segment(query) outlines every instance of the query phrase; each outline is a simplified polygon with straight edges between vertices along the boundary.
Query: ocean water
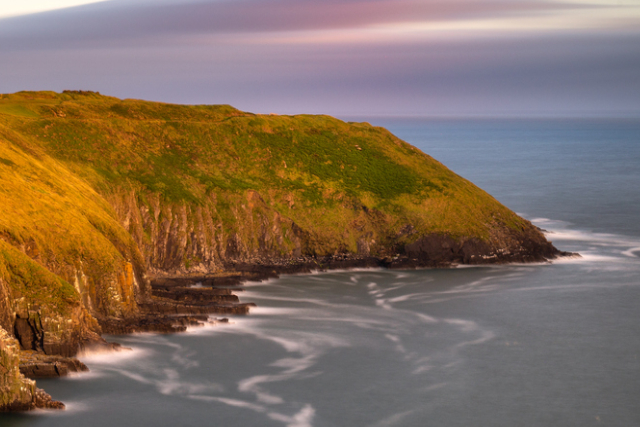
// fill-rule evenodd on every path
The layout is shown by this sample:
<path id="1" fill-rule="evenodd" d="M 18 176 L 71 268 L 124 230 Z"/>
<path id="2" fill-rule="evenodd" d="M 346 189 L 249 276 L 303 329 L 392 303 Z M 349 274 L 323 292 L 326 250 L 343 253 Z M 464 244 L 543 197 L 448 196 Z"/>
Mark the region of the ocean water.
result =
<path id="1" fill-rule="evenodd" d="M 232 324 L 190 329 L 186 334 L 166 335 L 145 334 L 111 337 L 133 351 L 84 357 L 92 372 L 58 380 L 39 380 L 39 385 L 69 406 L 65 412 L 38 411 L 30 414 L 0 415 L 0 424 L 12 426 L 285 426 L 290 427 L 373 426 L 640 426 L 640 203 L 640 120 L 431 120 L 370 118 L 370 123 L 384 126 L 491 193 L 502 202 L 549 232 L 548 236 L 560 249 L 580 252 L 583 257 L 542 264 L 409 271 L 359 270 L 288 276 L 263 283 L 249 284 L 241 299 L 259 304 L 250 316 L 232 318 Z"/>

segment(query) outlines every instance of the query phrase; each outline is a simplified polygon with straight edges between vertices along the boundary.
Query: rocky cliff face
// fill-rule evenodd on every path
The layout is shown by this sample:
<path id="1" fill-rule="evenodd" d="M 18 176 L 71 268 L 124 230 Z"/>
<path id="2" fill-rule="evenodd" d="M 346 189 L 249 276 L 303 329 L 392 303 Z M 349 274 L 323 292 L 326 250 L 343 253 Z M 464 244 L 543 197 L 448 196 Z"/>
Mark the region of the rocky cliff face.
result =
<path id="1" fill-rule="evenodd" d="M 133 239 L 122 227 L 108 204 L 90 187 L 61 164 L 26 146 L 24 140 L 14 132 L 0 127 L 0 158 L 4 160 L 0 165 L 0 204 L 3 208 L 0 218 L 0 292 L 1 302 L 0 325 L 17 337 L 24 349 L 35 350 L 50 354 L 70 356 L 75 354 L 83 342 L 96 339 L 101 331 L 95 317 L 128 317 L 138 313 L 138 303 L 149 296 L 148 282 L 145 276 L 144 262 Z"/>
<path id="2" fill-rule="evenodd" d="M 26 378 L 20 373 L 18 367 L 20 347 L 17 341 L 7 333 L 4 329 L 0 328 L 0 411 L 8 411 L 25 410 L 38 408 L 59 409 L 65 408 L 63 404 L 52 400 L 50 396 L 42 390 L 37 388 L 34 381 Z"/>
<path id="3" fill-rule="evenodd" d="M 202 205 L 167 203 L 157 194 L 147 194 L 143 197 L 133 192 L 109 197 L 122 224 L 137 242 L 151 274 L 155 276 L 215 273 L 249 265 L 271 266 L 281 272 L 283 264 L 291 268 L 296 265 L 307 266 L 312 259 L 322 258 L 326 264 L 326 258 L 349 260 L 349 266 L 357 266 L 360 258 L 362 266 L 379 265 L 399 268 L 445 266 L 453 264 L 480 264 L 518 262 L 538 262 L 557 257 L 558 252 L 539 230 L 524 220 L 517 230 L 507 228 L 497 219 L 488 227 L 489 238 L 483 239 L 471 236 L 454 237 L 443 233 L 418 233 L 413 224 L 405 223 L 398 233 L 393 231 L 393 219 L 382 212 L 352 206 L 342 211 L 342 216 L 351 226 L 337 233 L 330 229 L 301 225 L 277 209 L 278 203 L 253 190 L 241 195 L 230 195 L 224 199 L 224 208 L 234 212 L 231 220 L 218 212 L 217 200 L 214 196 Z"/>
<path id="4" fill-rule="evenodd" d="M 95 320 L 81 303 L 79 296 L 71 286 L 15 248 L 0 239 L 0 292 L 4 297 L 3 306 L 2 327 L 18 338 L 22 348 L 40 351 L 46 354 L 75 355 L 81 342 L 96 337 L 100 330 Z"/>
<path id="5" fill-rule="evenodd" d="M 165 202 L 159 194 L 146 194 L 142 197 L 134 192 L 108 197 L 122 224 L 132 235 L 141 251 L 151 274 L 155 275 L 174 274 L 200 274 L 223 271 L 228 262 L 257 262 L 271 259 L 294 258 L 311 251 L 306 233 L 293 221 L 267 205 L 258 192 L 249 191 L 240 195 L 228 195 L 221 204 L 216 197 L 212 197 L 200 205 Z M 233 213 L 231 218 L 220 214 L 220 204 Z"/>

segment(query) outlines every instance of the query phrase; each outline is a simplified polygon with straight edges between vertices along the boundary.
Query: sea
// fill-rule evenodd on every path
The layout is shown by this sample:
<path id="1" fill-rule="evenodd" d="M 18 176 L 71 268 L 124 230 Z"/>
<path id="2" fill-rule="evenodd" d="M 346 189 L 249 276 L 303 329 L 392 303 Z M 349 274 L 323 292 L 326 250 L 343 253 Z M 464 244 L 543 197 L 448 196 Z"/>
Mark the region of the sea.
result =
<path id="1" fill-rule="evenodd" d="M 413 270 L 351 270 L 287 276 L 261 283 L 248 283 L 240 301 L 258 304 L 249 316 L 232 317 L 229 324 L 211 325 L 172 335 L 142 334 L 106 337 L 129 347 L 131 351 L 82 357 L 92 371 L 62 379 L 38 380 L 38 385 L 67 405 L 67 410 L 0 415 L 0 425 L 28 427 L 111 426 L 373 427 L 568 426 L 640 426 L 640 119 L 440 119 L 372 117 L 365 121 L 384 127 L 435 158 L 541 228 L 559 249 L 581 253 L 581 257 L 536 264 Z"/>

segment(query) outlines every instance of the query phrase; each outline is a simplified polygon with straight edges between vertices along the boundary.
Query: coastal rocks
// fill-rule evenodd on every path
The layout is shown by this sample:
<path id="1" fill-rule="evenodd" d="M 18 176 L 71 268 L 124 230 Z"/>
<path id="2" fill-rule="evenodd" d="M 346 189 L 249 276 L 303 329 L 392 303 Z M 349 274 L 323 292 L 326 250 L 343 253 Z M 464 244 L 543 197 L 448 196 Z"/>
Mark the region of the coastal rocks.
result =
<path id="1" fill-rule="evenodd" d="M 127 334 L 137 332 L 148 332 L 167 333 L 182 332 L 191 326 L 201 326 L 207 323 L 225 322 L 221 320 L 211 320 L 208 315 L 215 314 L 228 314 L 241 315 L 248 314 L 251 307 L 256 305 L 249 303 L 240 303 L 238 298 L 233 292 L 242 289 L 203 286 L 202 283 L 211 284 L 213 279 L 209 277 L 175 277 L 151 280 L 152 296 L 140 304 L 140 315 L 124 318 L 110 317 L 98 318 L 104 333 L 113 334 Z M 199 287 L 193 287 L 197 283 Z M 232 283 L 237 284 L 237 280 Z"/>
<path id="2" fill-rule="evenodd" d="M 84 372 L 89 370 L 87 366 L 76 358 L 72 358 L 59 356 L 52 356 L 46 355 L 32 351 L 22 351 L 20 355 L 20 371 L 26 378 L 41 378 L 62 377 L 67 376 L 71 373 Z"/>
<path id="3" fill-rule="evenodd" d="M 56 313 L 52 313 L 48 307 L 40 307 L 32 305 L 25 309 L 16 304 L 18 308 L 15 319 L 13 331 L 23 350 L 32 350 L 47 355 L 53 355 L 67 357 L 74 357 L 83 346 L 103 343 L 105 341 L 99 336 L 100 328 L 95 319 L 79 304 L 72 309 L 67 318 Z"/>
<path id="4" fill-rule="evenodd" d="M 35 406 L 35 408 L 40 409 L 54 409 L 58 410 L 65 409 L 65 405 L 62 402 L 53 400 L 51 396 L 42 389 L 36 388 L 36 390 L 33 402 Z"/>
<path id="5" fill-rule="evenodd" d="M 15 322 L 14 331 L 16 337 L 19 341 L 23 349 L 39 351 L 45 354 L 53 355 L 72 356 L 76 354 L 79 344 L 79 339 L 77 335 L 73 333 L 61 340 L 53 337 L 44 330 L 41 318 L 37 312 L 25 315 L 17 314 Z"/>
<path id="6" fill-rule="evenodd" d="M 404 247 L 404 256 L 389 264 L 388 267 L 401 268 L 413 263 L 417 267 L 447 266 L 453 264 L 477 264 L 527 262 L 543 262 L 561 256 L 567 256 L 572 254 L 559 251 L 549 242 L 545 239 L 543 234 L 531 225 L 529 228 L 524 228 L 519 232 L 509 232 L 504 229 L 495 229 L 488 240 L 483 240 L 476 238 L 463 238 L 455 239 L 447 235 L 435 234 L 427 235 Z"/>
<path id="7" fill-rule="evenodd" d="M 12 337 L 4 329 L 0 328 L 0 411 L 17 411 L 28 410 L 37 408 L 58 409 L 64 409 L 64 404 L 54 400 L 47 393 L 40 389 L 36 388 L 35 382 L 24 377 L 21 373 L 19 368 L 20 354 L 19 343 Z"/>
<path id="8" fill-rule="evenodd" d="M 240 303 L 236 295 L 230 294 L 226 295 L 218 294 L 218 290 L 214 289 L 196 289 L 184 287 L 177 287 L 169 290 L 165 289 L 154 290 L 154 296 L 150 302 L 141 304 L 140 308 L 147 316 L 211 314 L 232 314 L 239 315 L 248 314 L 249 308 L 255 305 Z"/>
<path id="9" fill-rule="evenodd" d="M 197 289 L 180 287 L 168 288 L 170 289 L 154 288 L 153 291 L 153 296 L 161 298 L 168 299 L 185 304 L 208 304 L 212 303 L 233 304 L 239 303 L 239 298 L 228 289 L 221 289 L 207 288 Z"/>
<path id="10" fill-rule="evenodd" d="M 191 315 L 173 316 L 158 314 L 150 314 L 124 319 L 118 318 L 109 318 L 99 319 L 104 333 L 118 335 L 144 332 L 165 333 L 185 332 L 188 326 L 201 326 L 208 321 L 208 316 L 204 315 Z"/>
<path id="11" fill-rule="evenodd" d="M 106 333 L 113 334 L 127 334 L 144 332 L 163 333 L 169 333 L 184 332 L 189 327 L 200 327 L 206 324 L 213 325 L 223 323 L 229 323 L 229 318 L 220 318 L 212 319 L 207 315 L 176 315 L 172 316 L 166 315 L 147 315 L 136 318 L 126 319 L 102 319 L 101 322 Z"/>

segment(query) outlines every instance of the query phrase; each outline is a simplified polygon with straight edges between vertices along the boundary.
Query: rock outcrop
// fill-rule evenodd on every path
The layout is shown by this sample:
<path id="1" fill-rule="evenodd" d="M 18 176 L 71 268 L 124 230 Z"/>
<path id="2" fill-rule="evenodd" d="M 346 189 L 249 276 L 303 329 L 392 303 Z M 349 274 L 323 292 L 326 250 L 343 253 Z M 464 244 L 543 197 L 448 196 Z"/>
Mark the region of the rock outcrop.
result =
<path id="1" fill-rule="evenodd" d="M 37 388 L 34 381 L 26 378 L 21 374 L 18 367 L 20 355 L 20 347 L 17 341 L 7 333 L 4 329 L 0 328 L 0 411 L 13 411 L 26 410 L 38 408 L 53 409 L 64 409 L 64 405 L 60 402 L 52 400 L 51 396 L 42 390 Z"/>

